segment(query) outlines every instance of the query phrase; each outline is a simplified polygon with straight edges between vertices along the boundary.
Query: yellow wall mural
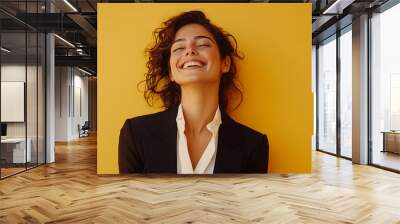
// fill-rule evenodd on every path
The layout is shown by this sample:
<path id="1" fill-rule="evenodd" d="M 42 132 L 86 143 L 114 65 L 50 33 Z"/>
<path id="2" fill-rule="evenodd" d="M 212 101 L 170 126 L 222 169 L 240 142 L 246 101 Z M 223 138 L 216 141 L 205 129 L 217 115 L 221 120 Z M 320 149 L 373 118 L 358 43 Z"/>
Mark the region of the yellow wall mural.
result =
<path id="1" fill-rule="evenodd" d="M 97 170 L 99 174 L 118 174 L 118 139 L 120 130 L 126 119 L 163 110 L 158 107 L 148 107 L 142 93 L 138 90 L 137 84 L 144 79 L 146 68 L 145 48 L 151 46 L 153 39 L 152 33 L 164 21 L 185 11 L 200 10 L 214 23 L 235 36 L 238 44 L 238 49 L 244 56 L 243 60 L 238 61 L 238 76 L 243 89 L 243 103 L 230 115 L 237 121 L 263 133 L 267 134 L 269 142 L 269 173 L 311 173 L 311 159 L 313 124 L 313 104 L 311 66 L 311 4 L 228 3 L 201 4 L 165 3 L 148 3 L 118 4 L 100 3 L 98 7 L 98 137 Z"/>

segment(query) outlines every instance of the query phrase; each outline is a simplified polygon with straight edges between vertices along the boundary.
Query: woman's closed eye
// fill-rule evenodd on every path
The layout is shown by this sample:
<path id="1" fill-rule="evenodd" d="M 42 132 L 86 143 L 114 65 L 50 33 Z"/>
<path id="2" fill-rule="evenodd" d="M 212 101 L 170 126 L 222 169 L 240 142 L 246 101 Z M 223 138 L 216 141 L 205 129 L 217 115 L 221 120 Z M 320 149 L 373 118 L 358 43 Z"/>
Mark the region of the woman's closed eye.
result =
<path id="1" fill-rule="evenodd" d="M 183 48 L 185 47 L 175 47 L 177 48 L 173 49 L 173 52 L 177 52 L 185 49 Z"/>
<path id="2" fill-rule="evenodd" d="M 176 47 L 172 49 L 173 54 L 174 53 L 179 52 L 186 49 L 185 48 L 184 46 L 176 46 Z M 211 44 L 207 43 L 200 43 L 195 46 L 199 48 L 204 48 L 211 47 Z"/>
<path id="3" fill-rule="evenodd" d="M 201 39 L 200 40 L 196 42 L 196 46 L 199 47 L 210 47 L 211 45 L 210 41 L 209 41 L 206 39 L 203 38 Z"/>

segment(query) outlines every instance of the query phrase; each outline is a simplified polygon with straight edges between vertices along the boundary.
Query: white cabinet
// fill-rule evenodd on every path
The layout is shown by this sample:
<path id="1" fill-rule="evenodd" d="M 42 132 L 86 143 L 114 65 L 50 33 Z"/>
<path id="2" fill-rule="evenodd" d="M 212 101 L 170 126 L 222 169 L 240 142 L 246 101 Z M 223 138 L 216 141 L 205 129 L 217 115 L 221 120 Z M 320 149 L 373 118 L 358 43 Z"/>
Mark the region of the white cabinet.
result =
<path id="1" fill-rule="evenodd" d="M 27 139 L 26 143 L 24 138 L 9 138 L 5 139 L 2 139 L 1 142 L 2 146 L 2 150 L 3 152 L 3 147 L 6 147 L 4 151 L 8 150 L 12 151 L 12 163 L 20 163 L 31 162 L 32 160 L 32 154 L 31 152 L 32 142 L 30 138 L 27 138 Z M 25 144 L 27 143 L 26 152 L 25 149 Z"/>

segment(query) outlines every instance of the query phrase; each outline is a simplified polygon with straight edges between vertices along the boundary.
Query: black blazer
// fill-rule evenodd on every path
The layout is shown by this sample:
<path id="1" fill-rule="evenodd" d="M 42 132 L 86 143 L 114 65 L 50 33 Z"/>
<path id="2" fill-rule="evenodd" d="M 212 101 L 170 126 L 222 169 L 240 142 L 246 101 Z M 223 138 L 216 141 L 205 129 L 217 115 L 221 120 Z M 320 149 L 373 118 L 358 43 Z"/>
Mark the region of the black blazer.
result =
<path id="1" fill-rule="evenodd" d="M 177 173 L 177 128 L 176 119 L 178 106 L 161 112 L 132 118 L 126 120 L 120 132 L 119 143 L 119 169 L 120 173 Z M 267 136 L 241 124 L 236 122 L 225 113 L 221 111 L 221 118 L 222 122 L 219 128 L 218 135 L 218 142 L 214 173 L 267 173 L 269 150 L 269 146 Z"/>

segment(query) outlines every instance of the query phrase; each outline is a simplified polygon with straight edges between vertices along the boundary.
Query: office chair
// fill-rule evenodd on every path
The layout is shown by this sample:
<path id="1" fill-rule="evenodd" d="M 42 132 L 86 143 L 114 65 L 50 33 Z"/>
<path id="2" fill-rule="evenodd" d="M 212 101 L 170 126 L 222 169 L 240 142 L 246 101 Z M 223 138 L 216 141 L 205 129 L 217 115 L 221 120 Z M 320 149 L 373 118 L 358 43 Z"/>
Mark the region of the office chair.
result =
<path id="1" fill-rule="evenodd" d="M 90 128 L 89 121 L 85 121 L 84 125 L 81 128 L 79 124 L 78 123 L 79 138 L 81 137 L 85 137 L 89 136 L 89 130 Z"/>

